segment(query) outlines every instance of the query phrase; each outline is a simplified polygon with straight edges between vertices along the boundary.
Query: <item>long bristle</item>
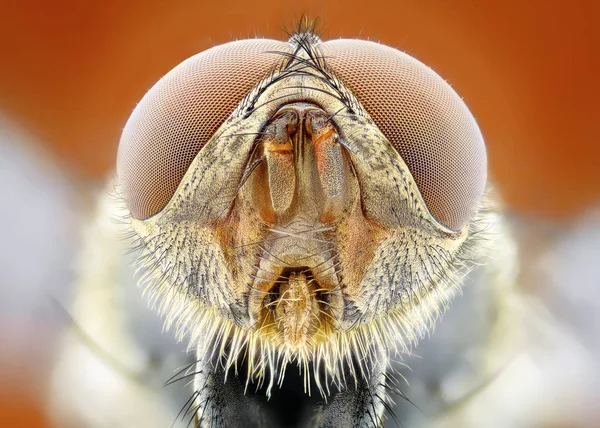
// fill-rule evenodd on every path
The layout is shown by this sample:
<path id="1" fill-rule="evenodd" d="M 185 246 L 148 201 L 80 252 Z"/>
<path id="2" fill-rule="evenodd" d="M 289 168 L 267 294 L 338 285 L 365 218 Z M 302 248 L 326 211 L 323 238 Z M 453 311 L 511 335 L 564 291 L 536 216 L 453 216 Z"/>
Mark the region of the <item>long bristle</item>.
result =
<path id="1" fill-rule="evenodd" d="M 310 393 L 311 372 L 320 395 L 325 397 L 331 393 L 331 387 L 340 388 L 346 387 L 348 381 L 355 383 L 361 378 L 367 378 L 371 360 L 376 360 L 378 356 L 373 349 L 383 349 L 396 355 L 407 354 L 420 338 L 429 332 L 439 314 L 446 309 L 453 294 L 457 292 L 461 277 L 468 271 L 468 267 L 445 273 L 438 279 L 446 281 L 447 289 L 434 295 L 429 291 L 418 297 L 418 303 L 409 310 L 404 306 L 376 317 L 370 322 L 358 325 L 347 331 L 331 331 L 295 352 L 285 347 L 276 347 L 271 329 L 245 329 L 218 314 L 215 309 L 203 306 L 196 300 L 191 300 L 181 288 L 173 287 L 168 274 L 155 269 L 156 265 L 150 257 L 142 257 L 139 268 L 144 272 L 141 278 L 141 283 L 150 299 L 165 318 L 165 329 L 175 329 L 178 338 L 190 337 L 189 348 L 195 348 L 199 342 L 213 345 L 208 351 L 222 360 L 226 373 L 230 370 L 238 371 L 237 362 L 243 356 L 247 362 L 246 381 L 266 386 L 268 396 L 273 387 L 281 384 L 287 366 L 294 363 L 299 367 L 305 379 L 305 389 Z M 345 372 L 344 367 L 350 367 L 349 373 Z M 358 363 L 358 368 L 354 367 L 353 361 Z"/>
<path id="2" fill-rule="evenodd" d="M 447 309 L 453 296 L 460 291 L 461 280 L 485 254 L 486 234 L 498 215 L 483 209 L 478 218 L 473 221 L 468 239 L 450 261 L 448 254 L 440 253 L 435 256 L 438 267 L 426 273 L 430 278 L 414 278 L 412 302 L 400 304 L 364 322 L 360 320 L 350 329 L 342 330 L 329 324 L 298 350 L 279 345 L 273 328 L 245 328 L 226 318 L 213 307 L 202 305 L 198 299 L 190 299 L 186 286 L 178 281 L 178 272 L 171 267 L 165 268 L 161 263 L 160 236 L 143 239 L 138 237 L 135 244 L 140 253 L 136 268 L 140 284 L 151 304 L 165 319 L 164 330 L 175 330 L 178 339 L 189 338 L 188 351 L 204 343 L 204 351 L 218 358 L 227 373 L 232 369 L 237 376 L 239 360 L 244 359 L 247 367 L 246 380 L 266 389 L 267 397 L 275 386 L 282 384 L 287 366 L 295 364 L 303 375 L 306 392 L 311 394 L 310 386 L 312 380 L 320 395 L 325 398 L 332 393 L 332 388 L 340 390 L 369 376 L 369 369 L 379 357 L 378 349 L 396 356 L 409 354 L 420 338 L 429 334 L 440 314 Z M 432 290 L 424 286 L 424 282 L 437 283 Z M 127 219 L 121 218 L 121 223 L 126 223 Z"/>

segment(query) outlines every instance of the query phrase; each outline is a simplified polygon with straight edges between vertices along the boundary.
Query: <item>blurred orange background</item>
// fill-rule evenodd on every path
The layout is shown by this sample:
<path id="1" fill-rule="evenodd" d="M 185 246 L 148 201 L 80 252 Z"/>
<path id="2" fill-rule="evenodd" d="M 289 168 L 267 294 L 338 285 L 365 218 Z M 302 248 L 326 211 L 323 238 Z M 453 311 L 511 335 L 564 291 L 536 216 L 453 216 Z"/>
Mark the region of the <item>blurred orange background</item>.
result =
<path id="1" fill-rule="evenodd" d="M 600 114 L 600 66 L 598 20 L 600 9 L 596 1 L 505 1 L 501 2 L 449 1 L 313 1 L 145 2 L 84 2 L 65 0 L 58 2 L 27 1 L 21 2 L 4 1 L 0 18 L 0 51 L 3 59 L 0 71 L 0 106 L 41 136 L 64 162 L 84 176 L 99 177 L 112 170 L 120 132 L 133 106 L 160 76 L 187 57 L 212 46 L 238 38 L 255 37 L 285 38 L 283 27 L 291 28 L 293 20 L 304 13 L 320 20 L 324 38 L 355 37 L 370 38 L 406 51 L 429 65 L 450 82 L 471 108 L 480 124 L 489 147 L 491 170 L 511 208 L 557 218 L 573 214 L 600 197 L 600 176 L 595 168 L 600 154 L 597 125 Z"/>
<path id="2" fill-rule="evenodd" d="M 507 202 L 513 209 L 556 218 L 571 215 L 599 198 L 600 180 L 596 167 L 600 153 L 597 125 L 600 114 L 600 66 L 598 20 L 600 9 L 596 1 L 527 1 L 479 2 L 467 0 L 449 1 L 317 1 L 141 2 L 84 2 L 65 0 L 58 2 L 27 1 L 19 2 L 4 1 L 0 18 L 0 51 L 3 59 L 0 71 L 0 106 L 38 134 L 64 162 L 84 176 L 101 177 L 113 168 L 120 131 L 134 105 L 156 80 L 184 58 L 217 44 L 245 37 L 285 38 L 283 27 L 291 28 L 293 20 L 303 14 L 319 18 L 324 38 L 353 37 L 370 38 L 406 51 L 430 66 L 450 82 L 469 105 L 480 124 L 489 147 L 491 170 Z"/>
<path id="3" fill-rule="evenodd" d="M 71 0 L 53 2 L 0 0 L 0 109 L 50 147 L 59 163 L 71 171 L 73 180 L 99 180 L 112 172 L 120 133 L 134 105 L 158 79 L 181 60 L 217 44 L 248 37 L 286 38 L 283 28 L 292 29 L 294 20 L 303 14 L 318 19 L 323 38 L 369 38 L 407 51 L 446 78 L 470 107 L 480 125 L 488 145 L 491 173 L 511 210 L 558 221 L 573 216 L 600 200 L 598 123 L 600 119 L 600 33 L 598 29 L 600 10 L 597 1 L 530 1 L 508 0 L 502 2 L 454 1 L 252 1 L 205 2 L 121 1 L 84 2 Z M 42 426 L 40 422 L 24 422 L 25 426 Z M 15 402 L 3 405 L 14 409 Z"/>

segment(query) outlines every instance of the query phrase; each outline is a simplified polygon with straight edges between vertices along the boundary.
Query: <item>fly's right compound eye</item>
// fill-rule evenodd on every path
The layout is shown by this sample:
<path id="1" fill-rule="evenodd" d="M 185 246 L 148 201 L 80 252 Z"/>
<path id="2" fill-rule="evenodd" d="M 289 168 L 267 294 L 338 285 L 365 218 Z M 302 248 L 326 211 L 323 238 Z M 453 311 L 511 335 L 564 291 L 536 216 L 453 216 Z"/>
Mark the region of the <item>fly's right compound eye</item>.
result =
<path id="1" fill-rule="evenodd" d="M 117 163 L 117 175 L 130 213 L 136 219 L 144 220 L 160 212 L 168 203 L 195 157 L 253 87 L 270 74 L 281 62 L 282 57 L 275 52 L 287 52 L 287 43 L 264 39 L 250 39 L 220 45 L 189 58 L 172 70 L 150 89 L 134 110 L 125 127 L 120 142 Z"/>

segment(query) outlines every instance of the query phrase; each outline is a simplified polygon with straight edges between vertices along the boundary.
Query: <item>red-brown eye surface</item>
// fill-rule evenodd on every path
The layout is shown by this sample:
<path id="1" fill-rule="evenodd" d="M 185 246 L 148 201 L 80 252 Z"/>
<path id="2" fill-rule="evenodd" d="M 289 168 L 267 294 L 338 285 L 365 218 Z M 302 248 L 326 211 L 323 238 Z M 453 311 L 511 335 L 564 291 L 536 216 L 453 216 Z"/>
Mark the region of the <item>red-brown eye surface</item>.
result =
<path id="1" fill-rule="evenodd" d="M 445 81 L 428 67 L 408 55 L 390 47 L 372 42 L 357 40 L 336 40 L 322 43 L 321 50 L 330 69 L 357 98 L 382 132 L 398 152 L 410 170 L 429 210 L 439 223 L 453 230 L 459 230 L 468 223 L 477 208 L 485 186 L 487 173 L 487 163 L 485 146 L 479 129 L 472 115 L 461 99 Z"/>
<path id="2" fill-rule="evenodd" d="M 233 42 L 218 46 L 191 57 L 180 64 L 163 77 L 143 98 L 134 110 L 126 125 L 121 138 L 117 162 L 117 174 L 128 208 L 135 219 L 145 219 L 161 211 L 171 198 L 188 168 L 201 149 L 252 88 L 269 75 L 281 61 L 282 57 L 271 51 L 287 51 L 287 44 L 279 41 L 262 39 L 253 39 Z"/>

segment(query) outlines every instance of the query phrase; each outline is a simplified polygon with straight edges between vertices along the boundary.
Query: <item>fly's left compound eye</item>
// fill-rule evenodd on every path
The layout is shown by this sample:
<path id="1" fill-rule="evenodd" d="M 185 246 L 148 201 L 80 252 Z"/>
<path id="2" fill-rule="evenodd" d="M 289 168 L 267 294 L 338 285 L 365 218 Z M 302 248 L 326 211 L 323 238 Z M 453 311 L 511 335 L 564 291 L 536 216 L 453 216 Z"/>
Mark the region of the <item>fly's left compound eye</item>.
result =
<path id="1" fill-rule="evenodd" d="M 286 44 L 275 40 L 254 39 L 233 42 L 218 46 L 191 57 L 177 66 L 166 75 L 147 93 L 134 110 L 123 132 L 119 147 L 117 173 L 127 206 L 134 218 L 144 220 L 160 212 L 170 200 L 193 160 L 204 146 L 252 88 L 269 75 L 281 60 L 281 56 L 272 51 L 286 51 Z"/>
<path id="2" fill-rule="evenodd" d="M 428 67 L 406 54 L 390 47 L 373 42 L 342 39 L 322 43 L 322 53 L 329 67 L 357 98 L 384 135 L 406 163 L 430 212 L 436 220 L 448 229 L 459 230 L 468 223 L 477 209 L 486 183 L 487 170 L 486 151 L 482 136 L 472 115 L 455 91 L 438 75 Z"/>

